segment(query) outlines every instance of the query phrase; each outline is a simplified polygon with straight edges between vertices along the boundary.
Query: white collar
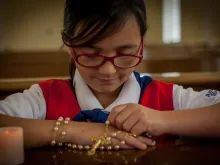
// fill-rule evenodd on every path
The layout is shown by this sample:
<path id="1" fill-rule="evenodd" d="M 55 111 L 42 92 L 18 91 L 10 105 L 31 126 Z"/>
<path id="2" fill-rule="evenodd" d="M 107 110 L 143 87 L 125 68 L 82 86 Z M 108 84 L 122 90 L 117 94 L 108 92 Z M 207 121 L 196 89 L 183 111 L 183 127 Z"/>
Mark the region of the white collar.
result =
<path id="1" fill-rule="evenodd" d="M 141 91 L 140 86 L 136 79 L 134 75 L 134 73 L 132 73 L 128 80 L 125 83 L 117 99 L 111 104 L 106 108 L 104 109 L 95 96 L 92 92 L 88 86 L 84 81 L 80 75 L 80 73 L 76 69 L 75 76 L 73 82 L 73 84 L 75 88 L 76 97 L 78 102 L 81 109 L 82 110 L 92 110 L 96 108 L 102 109 L 106 112 L 111 112 L 111 109 L 116 106 L 119 105 L 129 103 L 138 103 L 139 101 Z"/>

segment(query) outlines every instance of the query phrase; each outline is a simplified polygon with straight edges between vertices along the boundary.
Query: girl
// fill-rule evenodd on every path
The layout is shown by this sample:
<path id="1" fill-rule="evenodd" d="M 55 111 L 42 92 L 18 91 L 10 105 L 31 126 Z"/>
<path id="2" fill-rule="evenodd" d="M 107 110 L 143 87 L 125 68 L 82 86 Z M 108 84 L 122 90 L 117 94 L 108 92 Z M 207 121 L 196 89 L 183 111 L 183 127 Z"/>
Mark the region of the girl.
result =
<path id="1" fill-rule="evenodd" d="M 220 94 L 218 91 L 207 90 L 200 92 L 196 92 L 191 89 L 183 89 L 183 87 L 154 80 L 147 76 L 142 76 L 138 73 L 134 72 L 134 68 L 142 61 L 143 45 L 143 39 L 147 30 L 146 12 L 144 0 L 66 0 L 64 16 L 64 29 L 62 33 L 63 43 L 67 46 L 72 59 L 72 71 L 72 80 L 50 80 L 38 83 L 22 93 L 18 93 L 10 96 L 0 102 L 0 126 L 21 126 L 24 130 L 24 140 L 26 148 L 46 146 L 51 142 L 53 144 L 71 143 L 74 148 L 87 148 L 94 143 L 91 138 L 103 135 L 107 118 L 111 125 L 106 133 L 105 140 L 110 140 L 111 144 L 102 144 L 99 148 L 131 149 L 136 148 L 141 149 L 145 149 L 149 146 L 155 145 L 155 138 L 159 143 L 161 135 L 195 136 L 200 137 L 220 137 Z M 138 136 L 142 135 L 146 132 L 148 136 Z M 64 123 L 62 117 L 66 118 Z M 62 121 L 65 125 L 61 127 Z M 59 118 L 58 122 L 55 121 Z"/>

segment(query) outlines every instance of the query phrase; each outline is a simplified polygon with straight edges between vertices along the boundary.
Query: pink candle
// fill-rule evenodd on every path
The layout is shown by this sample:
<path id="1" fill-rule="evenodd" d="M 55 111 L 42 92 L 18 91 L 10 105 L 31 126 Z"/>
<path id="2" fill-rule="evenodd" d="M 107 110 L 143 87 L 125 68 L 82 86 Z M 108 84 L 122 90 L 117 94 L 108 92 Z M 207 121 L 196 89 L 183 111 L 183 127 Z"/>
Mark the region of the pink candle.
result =
<path id="1" fill-rule="evenodd" d="M 16 165 L 20 164 L 24 162 L 24 153 L 23 134 L 23 129 L 19 127 L 4 127 L 0 128 L 0 165 Z"/>

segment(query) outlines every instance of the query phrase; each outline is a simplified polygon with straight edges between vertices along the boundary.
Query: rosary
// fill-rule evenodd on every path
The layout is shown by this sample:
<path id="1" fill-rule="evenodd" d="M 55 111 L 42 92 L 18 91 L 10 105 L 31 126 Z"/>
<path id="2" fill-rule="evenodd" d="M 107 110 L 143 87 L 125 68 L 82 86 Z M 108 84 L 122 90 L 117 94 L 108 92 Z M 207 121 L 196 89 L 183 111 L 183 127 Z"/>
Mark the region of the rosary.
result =
<path id="1" fill-rule="evenodd" d="M 110 122 L 108 120 L 104 123 L 106 124 L 105 129 L 105 131 L 103 135 L 99 137 L 95 137 L 91 139 L 94 143 L 95 141 L 95 143 L 91 150 L 88 151 L 88 155 L 90 156 L 95 154 L 97 149 L 98 149 L 101 144 L 104 145 L 112 144 L 111 143 L 111 138 L 106 136 L 108 135 L 107 134 Z"/>

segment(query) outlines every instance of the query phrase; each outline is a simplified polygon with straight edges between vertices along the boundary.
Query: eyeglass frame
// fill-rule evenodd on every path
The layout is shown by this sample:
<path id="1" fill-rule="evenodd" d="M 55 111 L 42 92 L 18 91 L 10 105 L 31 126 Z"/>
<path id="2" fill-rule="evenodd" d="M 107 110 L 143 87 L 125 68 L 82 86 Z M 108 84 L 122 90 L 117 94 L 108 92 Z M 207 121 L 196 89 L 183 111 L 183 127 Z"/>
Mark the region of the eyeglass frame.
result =
<path id="1" fill-rule="evenodd" d="M 81 66 L 87 68 L 99 68 L 104 65 L 107 61 L 109 61 L 116 67 L 122 69 L 127 69 L 135 67 L 141 63 L 143 59 L 143 51 L 144 47 L 143 42 L 144 44 L 143 40 L 143 36 L 141 39 L 141 43 L 138 49 L 138 52 L 141 52 L 137 54 L 140 54 L 138 55 L 116 55 L 111 57 L 107 57 L 99 54 L 84 54 L 76 55 L 75 48 L 71 47 L 71 53 L 74 60 L 76 62 Z M 114 63 L 115 58 L 122 57 L 127 57 L 125 56 L 130 57 L 134 57 L 139 58 L 139 62 L 135 65 L 131 67 L 125 67 L 127 68 L 117 66 L 116 64 L 115 66 L 115 61 Z M 102 57 L 104 59 L 102 63 L 98 65 L 94 66 L 87 66 L 83 65 L 79 62 L 78 58 L 82 56 L 89 56 Z M 75 55 L 73 55 L 73 51 L 74 53 Z"/>

